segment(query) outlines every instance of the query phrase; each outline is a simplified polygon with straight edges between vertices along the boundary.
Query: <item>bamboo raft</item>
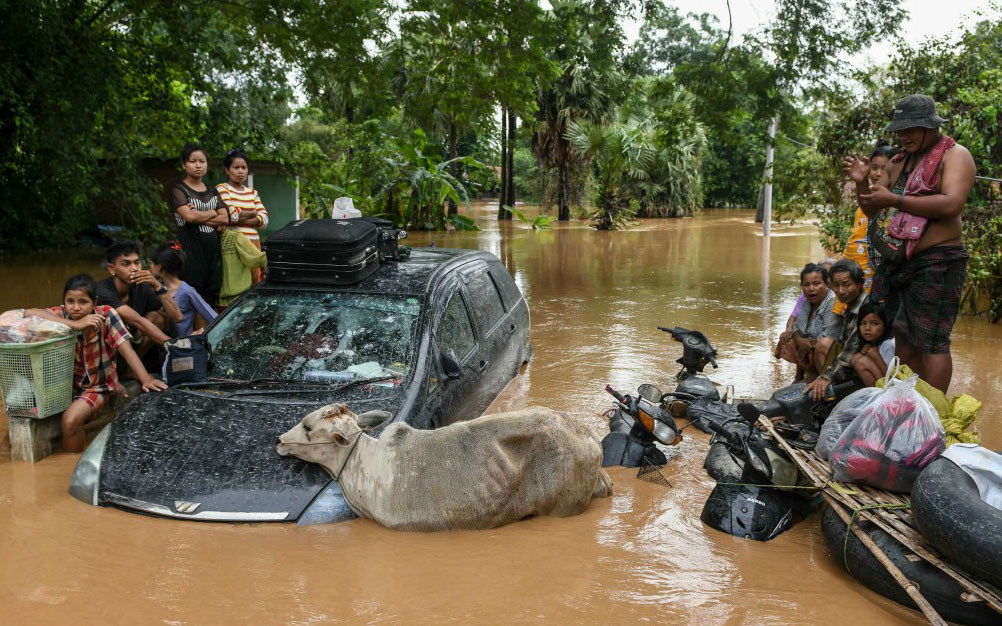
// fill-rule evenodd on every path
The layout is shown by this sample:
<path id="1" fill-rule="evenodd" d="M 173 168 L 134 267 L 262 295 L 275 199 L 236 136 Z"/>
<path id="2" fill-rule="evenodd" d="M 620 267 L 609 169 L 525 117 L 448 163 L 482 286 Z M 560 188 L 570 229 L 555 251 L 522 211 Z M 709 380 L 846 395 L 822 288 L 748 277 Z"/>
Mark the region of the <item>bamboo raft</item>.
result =
<path id="1" fill-rule="evenodd" d="M 787 453 L 800 470 L 822 494 L 826 501 L 859 539 L 881 563 L 912 599 L 932 624 L 945 625 L 945 621 L 922 595 L 917 584 L 907 578 L 887 556 L 853 520 L 857 518 L 871 522 L 911 551 L 952 578 L 965 590 L 961 600 L 969 602 L 983 602 L 1002 615 L 1002 597 L 995 591 L 972 577 L 953 564 L 945 562 L 934 548 L 928 544 L 914 525 L 910 509 L 910 501 L 902 495 L 857 484 L 843 484 L 835 482 L 829 465 L 813 451 L 806 451 L 791 446 L 775 429 L 771 421 L 764 416 L 759 418 L 759 422 Z"/>

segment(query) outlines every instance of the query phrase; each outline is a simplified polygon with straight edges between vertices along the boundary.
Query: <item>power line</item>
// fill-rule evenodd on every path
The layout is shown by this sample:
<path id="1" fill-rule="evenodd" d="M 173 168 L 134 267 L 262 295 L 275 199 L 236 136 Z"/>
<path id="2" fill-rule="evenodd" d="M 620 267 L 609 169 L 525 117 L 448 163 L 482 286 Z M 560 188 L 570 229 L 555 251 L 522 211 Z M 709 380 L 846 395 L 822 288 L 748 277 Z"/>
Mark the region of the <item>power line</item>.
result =
<path id="1" fill-rule="evenodd" d="M 814 149 L 816 148 L 812 145 L 806 144 L 790 138 L 784 135 L 780 134 L 779 137 L 794 144 L 804 147 Z"/>

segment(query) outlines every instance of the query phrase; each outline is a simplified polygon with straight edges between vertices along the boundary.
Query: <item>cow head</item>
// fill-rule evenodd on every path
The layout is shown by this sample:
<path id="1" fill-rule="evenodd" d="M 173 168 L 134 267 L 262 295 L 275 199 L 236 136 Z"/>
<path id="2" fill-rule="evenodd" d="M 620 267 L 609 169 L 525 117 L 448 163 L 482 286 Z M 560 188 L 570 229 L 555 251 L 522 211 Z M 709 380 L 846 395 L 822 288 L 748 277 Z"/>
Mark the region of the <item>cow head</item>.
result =
<path id="1" fill-rule="evenodd" d="M 330 458 L 331 446 L 338 448 L 347 447 L 355 437 L 360 436 L 363 431 L 388 419 L 391 415 L 384 411 L 370 411 L 356 416 L 345 404 L 335 403 L 316 410 L 308 414 L 299 424 L 280 436 L 276 450 L 282 456 L 295 456 L 308 461 L 321 463 Z"/>

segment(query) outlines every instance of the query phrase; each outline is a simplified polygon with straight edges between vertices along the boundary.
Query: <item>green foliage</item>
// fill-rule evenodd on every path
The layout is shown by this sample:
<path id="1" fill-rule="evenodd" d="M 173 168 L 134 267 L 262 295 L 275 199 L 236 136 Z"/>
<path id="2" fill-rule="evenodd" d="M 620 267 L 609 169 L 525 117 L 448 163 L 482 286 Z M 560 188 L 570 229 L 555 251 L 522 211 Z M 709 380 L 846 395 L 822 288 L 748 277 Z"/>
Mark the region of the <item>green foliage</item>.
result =
<path id="1" fill-rule="evenodd" d="M 506 205 L 503 209 L 513 214 L 520 222 L 527 225 L 533 230 L 542 230 L 549 229 L 552 222 L 556 221 L 556 217 L 544 214 L 538 214 L 534 219 L 530 220 L 523 211 L 514 208 Z"/>
<path id="2" fill-rule="evenodd" d="M 638 79 L 626 103 L 619 109 L 619 119 L 605 123 L 571 121 L 566 137 L 575 151 L 590 162 L 597 189 L 595 202 L 598 217 L 595 228 L 606 229 L 617 227 L 616 216 L 620 213 L 657 217 L 689 215 L 702 203 L 700 170 L 702 154 L 706 145 L 704 128 L 694 117 L 692 96 L 667 79 Z"/>
<path id="3" fill-rule="evenodd" d="M 820 242 L 826 251 L 833 255 L 841 254 L 846 248 L 851 232 L 855 214 L 855 210 L 842 207 L 821 206 L 816 212 L 819 219 L 818 226 Z"/>
<path id="4" fill-rule="evenodd" d="M 165 238 L 172 227 L 158 187 L 140 174 L 143 159 L 174 158 L 183 142 L 200 139 L 213 156 L 240 145 L 257 158 L 277 160 L 300 179 L 302 208 L 308 216 L 326 216 L 335 197 L 350 196 L 365 214 L 390 216 L 409 228 L 469 228 L 468 218 L 448 216 L 475 194 L 496 189 L 498 151 L 497 111 L 502 106 L 521 120 L 513 152 L 517 196 L 556 206 L 561 220 L 575 207 L 594 215 L 599 228 L 623 228 L 635 217 L 688 215 L 699 206 L 747 206 L 755 203 L 764 164 L 766 126 L 778 110 L 781 119 L 775 166 L 775 215 L 782 219 L 818 213 L 825 241 L 839 243 L 849 220 L 837 165 L 844 152 L 864 150 L 876 138 L 894 100 L 904 92 L 935 94 L 957 140 L 972 150 L 981 174 L 999 177 L 1002 160 L 1002 36 L 998 19 L 966 32 L 957 44 L 945 41 L 902 48 L 889 67 L 858 76 L 857 84 L 836 89 L 833 82 L 846 76 L 842 59 L 891 34 L 904 13 L 897 5 L 879 0 L 780 0 L 775 21 L 740 43 L 710 15 L 684 15 L 662 0 L 553 0 L 545 11 L 536 0 L 427 0 L 259 1 L 253 0 L 173 4 L 147 0 L 56 0 L 12 3 L 0 24 L 0 211 L 0 250 L 64 246 L 99 223 L 123 224 L 129 233 L 148 241 Z M 967 233 L 971 247 L 984 238 L 982 258 L 971 263 L 981 289 L 992 274 L 992 220 L 986 218 Z M 621 24 L 641 9 L 644 17 L 636 43 L 628 48 Z M 986 203 L 990 189 L 979 184 L 973 200 Z M 544 229 L 551 217 L 543 215 L 529 224 Z M 297 95 L 307 101 L 297 112 L 290 107 Z M 818 146 L 820 154 L 787 139 Z"/>
<path id="5" fill-rule="evenodd" d="M 548 59 L 561 73 L 550 83 L 540 84 L 537 99 L 536 132 L 533 141 L 533 151 L 544 170 L 557 170 L 557 199 L 559 219 L 569 219 L 571 168 L 581 157 L 572 150 L 568 137 L 571 125 L 579 121 L 599 121 L 613 112 L 616 96 L 626 84 L 626 78 L 617 68 L 616 55 L 623 43 L 623 35 L 618 23 L 615 3 L 591 2 L 584 0 L 554 0 L 550 22 L 555 44 L 549 51 Z"/>
<path id="6" fill-rule="evenodd" d="M 450 165 L 457 163 L 472 169 L 485 166 L 471 157 L 460 157 L 456 159 L 441 160 L 427 151 L 428 147 L 423 131 L 417 129 L 408 139 L 391 139 L 392 154 L 385 162 L 394 176 L 380 190 L 380 196 L 396 198 L 396 214 L 408 229 L 442 230 L 446 219 L 443 210 L 447 199 L 457 203 L 464 202 L 469 209 L 469 195 L 465 186 L 450 173 Z"/>
<path id="7" fill-rule="evenodd" d="M 0 211 L 5 217 L 0 233 L 0 248 L 9 251 L 65 246 L 100 221 L 119 215 L 134 234 L 161 238 L 167 224 L 160 193 L 140 173 L 141 158 L 175 156 L 184 142 L 204 137 L 210 152 L 241 142 L 252 150 L 265 148 L 289 113 L 284 104 L 289 95 L 281 56 L 268 43 L 277 28 L 259 15 L 260 3 L 205 3 L 176 5 L 148 0 L 6 2 L 0 28 L 0 185 L 5 191 L 0 202 Z M 290 0 L 275 8 L 295 12 L 301 4 Z"/>
<path id="8" fill-rule="evenodd" d="M 476 231 L 480 230 L 479 227 L 471 217 L 459 214 L 454 214 L 447 216 L 446 221 L 457 231 Z"/>
<path id="9" fill-rule="evenodd" d="M 533 156 L 531 149 L 519 145 L 514 152 L 514 180 L 517 192 L 517 197 L 523 200 L 538 203 L 543 202 L 547 195 L 547 188 L 551 183 L 550 178 Z"/>
<path id="10" fill-rule="evenodd" d="M 961 35 L 923 42 L 919 48 L 901 47 L 888 65 L 861 72 L 854 83 L 832 91 L 826 95 L 817 126 L 818 148 L 826 159 L 825 168 L 817 171 L 825 178 L 840 179 L 840 161 L 845 155 L 854 153 L 868 156 L 877 138 L 886 136 L 882 129 L 890 119 L 896 101 L 909 93 L 925 93 L 935 97 L 940 114 L 948 120 L 943 129 L 971 152 L 979 176 L 1002 179 L 1002 71 L 1002 21 L 995 19 L 978 23 Z M 997 320 L 1002 309 L 1002 260 L 999 256 L 998 190 L 987 179 L 975 182 L 964 216 L 964 240 L 970 254 L 969 271 L 970 288 L 976 293 L 987 294 L 992 317 Z"/>
<path id="11" fill-rule="evenodd" d="M 970 257 L 968 268 L 969 289 L 979 290 L 986 296 L 988 313 L 993 323 L 997 323 L 1002 317 L 1002 204 L 995 203 L 987 205 L 968 208 L 964 216 L 964 237 Z"/>
<path id="12" fill-rule="evenodd" d="M 882 41 L 896 32 L 906 15 L 905 10 L 898 4 L 880 0 L 778 0 L 776 7 L 776 18 L 754 40 L 773 54 L 778 88 L 781 92 L 801 86 L 808 92 L 818 92 L 844 69 L 842 59 L 862 51 L 875 42 Z"/>

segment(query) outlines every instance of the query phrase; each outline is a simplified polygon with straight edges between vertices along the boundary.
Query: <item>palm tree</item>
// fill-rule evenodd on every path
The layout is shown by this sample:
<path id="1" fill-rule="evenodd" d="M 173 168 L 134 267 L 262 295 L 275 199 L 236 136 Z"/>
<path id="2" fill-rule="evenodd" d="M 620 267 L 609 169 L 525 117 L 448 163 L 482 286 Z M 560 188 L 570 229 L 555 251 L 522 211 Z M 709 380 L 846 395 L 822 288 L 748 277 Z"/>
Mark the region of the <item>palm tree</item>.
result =
<path id="1" fill-rule="evenodd" d="M 559 66 L 561 73 L 552 84 L 541 86 L 538 93 L 537 129 L 533 139 L 533 151 L 542 168 L 558 168 L 558 219 L 567 221 L 570 215 L 569 204 L 570 168 L 577 158 L 567 137 L 571 125 L 579 120 L 601 121 L 612 109 L 614 95 L 623 83 L 623 76 L 615 67 L 613 55 L 601 39 L 612 26 L 606 23 L 609 16 L 593 9 L 590 4 L 581 0 L 555 0 L 552 4 L 552 21 L 561 31 L 558 44 L 551 52 L 551 59 Z"/>
<path id="2" fill-rule="evenodd" d="M 705 128 L 697 119 L 695 98 L 691 93 L 664 78 L 650 78 L 638 81 L 636 103 L 633 115 L 642 118 L 644 123 L 654 134 L 658 150 L 655 166 L 649 171 L 650 183 L 637 185 L 640 208 L 639 214 L 644 217 L 677 217 L 690 214 L 702 205 L 703 196 L 701 174 L 702 157 L 708 147 Z"/>
<path id="3" fill-rule="evenodd" d="M 663 217 L 690 214 L 702 201 L 700 170 L 702 154 L 706 146 L 705 130 L 694 117 L 692 96 L 664 79 L 645 79 L 637 82 L 629 100 L 621 107 L 618 121 L 603 124 L 589 121 L 572 121 L 569 125 L 565 138 L 576 154 L 589 161 L 597 188 L 595 219 L 596 229 L 618 229 L 635 214 L 651 217 Z"/>
<path id="4" fill-rule="evenodd" d="M 649 173 L 657 163 L 657 148 L 649 129 L 637 119 L 604 125 L 586 121 L 575 121 L 570 123 L 566 138 L 576 153 L 590 162 L 594 181 L 597 186 L 595 220 L 594 226 L 601 230 L 615 229 L 622 226 L 623 217 L 631 217 L 633 213 L 629 206 L 635 184 L 650 182 Z"/>

